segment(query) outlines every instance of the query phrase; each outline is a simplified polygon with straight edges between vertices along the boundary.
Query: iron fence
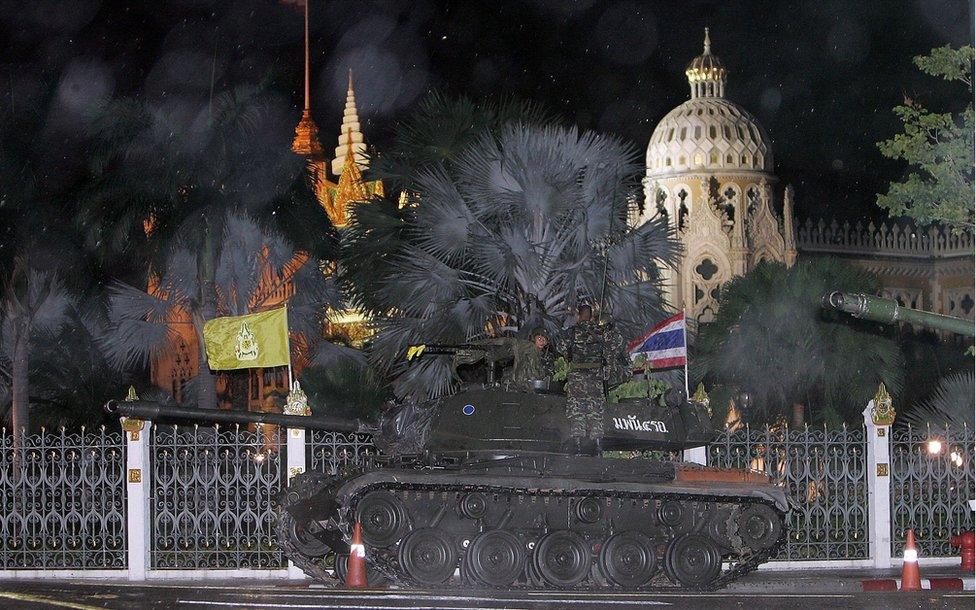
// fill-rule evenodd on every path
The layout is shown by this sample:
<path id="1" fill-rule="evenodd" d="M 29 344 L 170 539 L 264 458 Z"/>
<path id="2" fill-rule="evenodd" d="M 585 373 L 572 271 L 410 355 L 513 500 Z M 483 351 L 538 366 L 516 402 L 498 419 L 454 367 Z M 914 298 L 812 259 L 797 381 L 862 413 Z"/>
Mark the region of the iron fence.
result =
<path id="1" fill-rule="evenodd" d="M 0 434 L 0 569 L 110 569 L 126 567 L 126 514 L 125 449 L 122 433 L 110 433 L 103 427 L 96 431 L 81 430 L 75 433 L 43 431 L 35 435 L 26 435 L 19 455 L 15 454 L 12 435 Z"/>
<path id="2" fill-rule="evenodd" d="M 333 474 L 343 467 L 363 466 L 369 463 L 370 458 L 378 453 L 370 435 L 362 433 L 347 433 L 312 430 L 309 436 L 307 452 L 308 458 L 309 470 Z"/>
<path id="3" fill-rule="evenodd" d="M 763 471 L 784 484 L 795 505 L 788 518 L 788 542 L 776 559 L 793 560 L 866 559 L 869 555 L 865 433 L 863 428 L 831 430 L 806 427 L 801 429 L 769 428 L 754 429 L 747 427 L 738 432 L 722 434 L 707 451 L 709 465 L 734 468 L 752 468 Z"/>
<path id="4" fill-rule="evenodd" d="M 973 454 L 974 436 L 972 428 L 965 426 L 961 429 L 921 429 L 909 427 L 892 430 L 891 442 L 891 539 L 893 556 L 901 556 L 907 529 L 913 528 L 918 544 L 920 557 L 942 557 L 959 555 L 949 544 L 950 536 L 974 529 L 973 512 L 967 501 L 976 497 Z"/>
<path id="5" fill-rule="evenodd" d="M 148 435 L 150 524 L 150 569 L 282 569 L 287 563 L 275 544 L 275 498 L 286 481 L 285 435 L 272 425 L 256 430 L 240 427 L 168 426 L 152 428 Z M 127 567 L 126 445 L 122 434 L 97 431 L 43 433 L 26 437 L 16 469 L 11 436 L 0 434 L 0 569 L 123 569 Z M 777 560 L 852 560 L 869 558 L 867 474 L 887 465 L 867 463 L 865 429 L 861 428 L 746 429 L 721 435 L 707 450 L 709 465 L 763 470 L 785 484 L 795 508 L 790 514 L 788 543 Z M 906 528 L 914 527 L 923 557 L 953 556 L 949 536 L 973 528 L 973 513 L 967 501 L 974 497 L 974 430 L 923 430 L 903 428 L 890 430 L 890 515 L 893 556 L 900 556 Z M 377 451 L 369 435 L 314 431 L 307 436 L 305 459 L 311 470 L 334 473 L 343 468 L 368 465 Z M 939 439 L 938 451 L 930 453 L 929 440 Z M 657 459 L 681 459 L 678 455 L 663 453 Z"/>
<path id="6" fill-rule="evenodd" d="M 274 425 L 255 431 L 234 425 L 229 427 L 209 426 L 178 426 L 154 427 L 150 442 L 152 542 L 150 552 L 150 566 L 154 569 L 223 568 L 281 568 L 287 565 L 274 537 L 275 510 L 273 502 L 283 484 L 285 467 L 283 435 Z"/>

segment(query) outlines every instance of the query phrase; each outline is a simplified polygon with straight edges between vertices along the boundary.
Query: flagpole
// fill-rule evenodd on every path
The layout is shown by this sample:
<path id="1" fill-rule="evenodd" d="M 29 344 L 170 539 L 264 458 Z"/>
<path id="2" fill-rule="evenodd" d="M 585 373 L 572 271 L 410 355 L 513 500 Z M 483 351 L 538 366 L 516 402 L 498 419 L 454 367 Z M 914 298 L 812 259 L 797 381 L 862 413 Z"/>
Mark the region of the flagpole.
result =
<path id="1" fill-rule="evenodd" d="M 686 400 L 690 400 L 691 396 L 690 393 L 688 373 L 689 347 L 687 337 L 687 319 L 685 315 L 684 309 L 682 309 L 682 323 L 683 335 L 685 350 L 685 362 L 684 366 L 685 380 Z"/>
<path id="2" fill-rule="evenodd" d="M 287 319 L 288 321 L 287 306 L 287 300 L 284 306 L 285 311 L 286 331 L 286 345 L 288 353 L 288 393 L 291 393 L 293 386 L 293 381 L 292 362 L 290 346 L 290 334 L 288 331 Z"/>

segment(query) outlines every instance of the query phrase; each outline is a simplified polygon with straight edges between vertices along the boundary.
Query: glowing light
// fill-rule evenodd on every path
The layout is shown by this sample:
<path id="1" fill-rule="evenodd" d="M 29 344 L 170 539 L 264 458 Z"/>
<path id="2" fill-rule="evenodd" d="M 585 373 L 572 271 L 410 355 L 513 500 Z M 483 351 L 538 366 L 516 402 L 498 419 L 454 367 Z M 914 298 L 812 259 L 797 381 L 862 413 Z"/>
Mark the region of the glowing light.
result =
<path id="1" fill-rule="evenodd" d="M 908 549 L 904 551 L 904 561 L 909 562 L 915 562 L 918 560 L 917 551 L 913 549 Z"/>
<path id="2" fill-rule="evenodd" d="M 256 453 L 255 453 L 253 458 L 255 462 L 256 463 L 261 464 L 266 458 L 266 454 L 262 452 L 258 452 Z"/>
<path id="3" fill-rule="evenodd" d="M 934 455 L 941 453 L 943 448 L 940 440 L 936 439 L 932 439 L 927 442 L 927 449 L 929 453 Z"/>
<path id="4" fill-rule="evenodd" d="M 954 463 L 960 460 L 960 457 L 958 452 L 953 450 L 950 454 L 950 460 Z"/>

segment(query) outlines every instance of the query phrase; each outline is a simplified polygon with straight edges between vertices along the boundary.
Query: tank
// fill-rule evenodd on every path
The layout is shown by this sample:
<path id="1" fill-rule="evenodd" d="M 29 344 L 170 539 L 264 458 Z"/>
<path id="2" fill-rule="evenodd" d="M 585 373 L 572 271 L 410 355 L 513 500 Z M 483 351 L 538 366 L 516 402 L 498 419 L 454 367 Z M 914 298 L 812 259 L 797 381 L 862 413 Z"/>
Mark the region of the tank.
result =
<path id="1" fill-rule="evenodd" d="M 837 290 L 823 294 L 822 303 L 823 308 L 846 312 L 857 318 L 888 324 L 904 322 L 923 327 L 973 337 L 976 333 L 974 321 L 900 306 L 897 301 L 858 293 L 844 293 Z"/>
<path id="2" fill-rule="evenodd" d="M 361 524 L 371 585 L 383 581 L 405 588 L 450 587 L 613 590 L 714 589 L 728 584 L 773 557 L 785 542 L 788 501 L 784 489 L 763 473 L 641 457 L 579 456 L 567 451 L 566 397 L 538 382 L 521 391 L 490 381 L 467 384 L 450 396 L 421 403 L 402 402 L 373 422 L 262 413 L 193 410 L 137 401 L 107 403 L 107 411 L 127 417 L 259 422 L 297 428 L 370 432 L 381 451 L 368 465 L 331 474 L 306 472 L 292 478 L 278 505 L 277 539 L 288 559 L 315 579 L 328 583 L 342 580 L 354 522 Z M 706 445 L 714 436 L 706 405 L 678 398 L 665 405 L 650 399 L 635 399 L 607 405 L 605 449 L 620 451 L 678 450 Z"/>

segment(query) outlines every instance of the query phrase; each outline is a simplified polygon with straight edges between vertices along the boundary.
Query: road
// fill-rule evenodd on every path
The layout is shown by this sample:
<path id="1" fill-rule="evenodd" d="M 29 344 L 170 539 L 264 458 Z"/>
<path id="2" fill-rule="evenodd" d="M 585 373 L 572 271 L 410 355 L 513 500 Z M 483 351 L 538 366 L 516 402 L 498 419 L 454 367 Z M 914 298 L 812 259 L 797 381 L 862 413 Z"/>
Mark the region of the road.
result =
<path id="1" fill-rule="evenodd" d="M 65 608 L 75 610 L 132 609 L 222 610 L 228 608 L 247 610 L 258 609 L 278 609 L 327 610 L 351 608 L 395 609 L 404 608 L 432 608 L 459 610 L 475 608 L 521 610 L 558 609 L 597 610 L 635 608 L 741 608 L 758 609 L 883 608 L 974 608 L 974 596 L 972 591 L 907 593 L 768 593 L 740 592 L 643 594 L 574 592 L 570 593 L 529 592 L 523 591 L 501 594 L 471 591 L 455 592 L 379 590 L 359 591 L 336 590 L 315 585 L 248 581 L 241 583 L 222 581 L 131 583 L 120 581 L 19 581 L 0 581 L 0 608 L 35 609 Z"/>

